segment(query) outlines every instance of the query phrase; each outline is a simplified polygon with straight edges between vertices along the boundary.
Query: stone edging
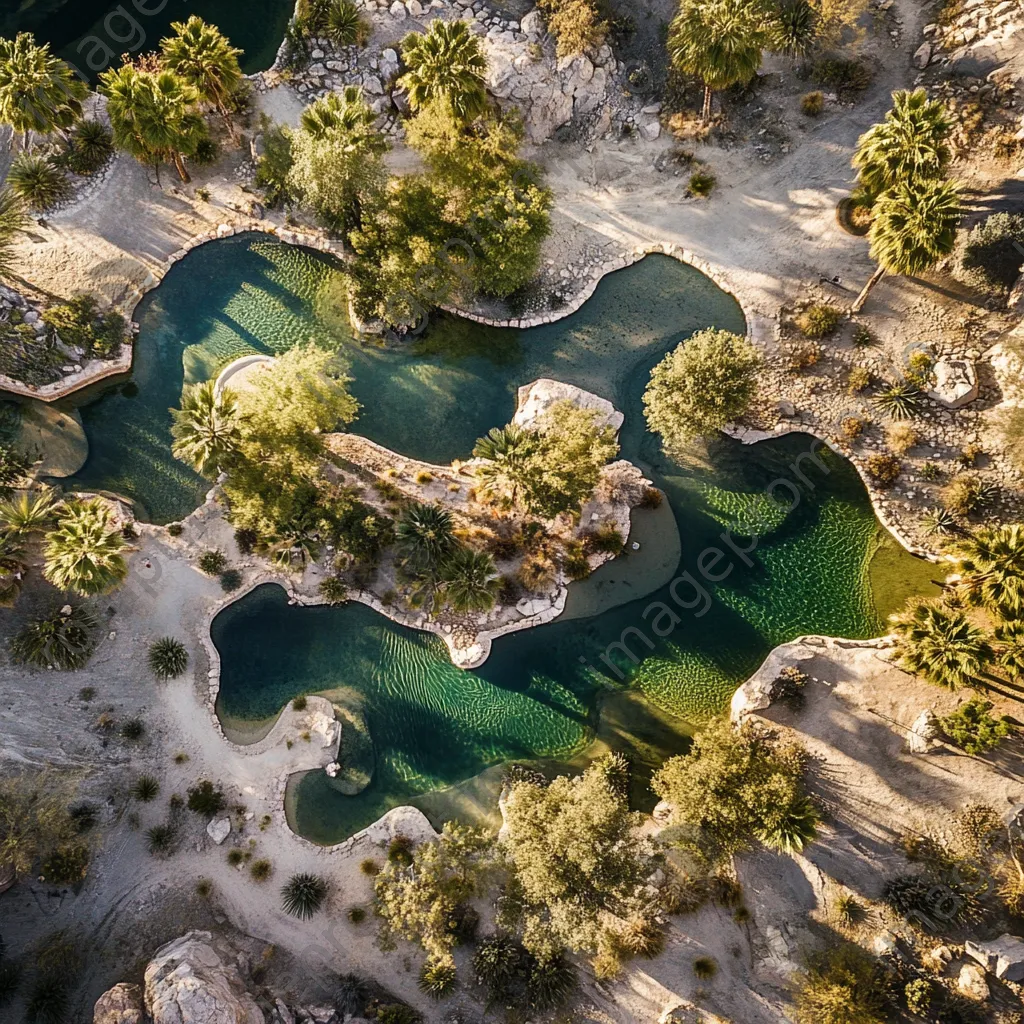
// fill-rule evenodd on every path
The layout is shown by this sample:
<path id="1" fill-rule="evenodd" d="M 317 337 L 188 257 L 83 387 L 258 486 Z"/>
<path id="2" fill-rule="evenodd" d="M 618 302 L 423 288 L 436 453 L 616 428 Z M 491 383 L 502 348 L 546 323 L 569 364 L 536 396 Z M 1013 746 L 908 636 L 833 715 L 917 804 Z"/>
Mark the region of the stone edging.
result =
<path id="1" fill-rule="evenodd" d="M 38 386 L 30 385 L 0 373 L 0 391 L 49 402 L 53 402 L 87 386 L 107 378 L 129 372 L 132 364 L 133 348 L 132 344 L 122 344 L 119 355 L 114 360 L 92 360 L 85 364 L 82 369 L 49 384 Z"/>

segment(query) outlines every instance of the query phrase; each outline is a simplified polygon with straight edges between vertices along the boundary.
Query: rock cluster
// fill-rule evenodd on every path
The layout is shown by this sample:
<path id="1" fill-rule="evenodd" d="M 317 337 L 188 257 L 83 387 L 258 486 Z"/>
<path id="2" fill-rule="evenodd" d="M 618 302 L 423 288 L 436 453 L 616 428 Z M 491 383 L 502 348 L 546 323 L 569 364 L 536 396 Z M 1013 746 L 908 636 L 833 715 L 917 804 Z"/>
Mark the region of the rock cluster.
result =
<path id="1" fill-rule="evenodd" d="M 960 11 L 947 24 L 931 23 L 924 26 L 923 33 L 925 40 L 914 54 L 914 64 L 922 69 L 939 60 L 957 61 L 969 55 L 970 51 L 980 46 L 996 49 L 1005 44 L 1024 27 L 1024 14 L 1017 0 L 965 0 Z"/>
<path id="2" fill-rule="evenodd" d="M 401 137 L 401 115 L 409 112 L 405 93 L 396 85 L 400 64 L 398 52 L 401 38 L 409 31 L 424 31 L 435 18 L 467 21 L 472 32 L 480 37 L 488 62 L 487 87 L 503 110 L 516 109 L 522 115 L 528 140 L 538 145 L 561 131 L 576 139 L 594 138 L 616 127 L 635 131 L 642 138 L 653 141 L 661 135 L 658 104 L 647 106 L 625 94 L 620 85 L 626 70 L 606 44 L 578 57 L 558 59 L 539 10 L 531 10 L 518 20 L 478 0 L 391 0 L 356 0 L 361 12 L 373 25 L 372 43 L 364 48 L 335 46 L 327 39 L 312 39 L 308 64 L 296 71 L 287 69 L 284 52 L 270 71 L 252 77 L 257 91 L 264 91 L 286 81 L 303 97 L 310 100 L 348 85 L 360 86 L 369 105 L 380 115 L 380 130 Z"/>

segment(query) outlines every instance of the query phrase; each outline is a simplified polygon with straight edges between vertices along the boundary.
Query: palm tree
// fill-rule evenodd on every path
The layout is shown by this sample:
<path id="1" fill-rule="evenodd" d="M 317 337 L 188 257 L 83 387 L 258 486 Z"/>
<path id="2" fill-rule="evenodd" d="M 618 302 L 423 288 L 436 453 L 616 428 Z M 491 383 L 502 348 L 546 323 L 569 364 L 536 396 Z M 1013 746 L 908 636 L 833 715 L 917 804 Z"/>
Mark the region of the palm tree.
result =
<path id="1" fill-rule="evenodd" d="M 8 173 L 7 182 L 9 186 L 24 203 L 33 210 L 39 213 L 44 213 L 59 204 L 68 200 L 73 195 L 73 189 L 63 170 L 46 158 L 32 154 L 21 153 L 14 159 Z"/>
<path id="2" fill-rule="evenodd" d="M 750 80 L 761 65 L 762 51 L 771 45 L 773 40 L 772 18 L 763 0 L 683 0 L 670 28 L 669 55 L 676 69 L 703 80 L 705 88 L 701 117 L 704 124 L 710 120 L 713 92 Z"/>
<path id="3" fill-rule="evenodd" d="M 226 388 L 217 390 L 213 379 L 184 388 L 181 409 L 171 410 L 174 421 L 171 430 L 173 439 L 172 454 L 204 476 L 214 478 L 223 466 L 228 465 L 237 451 L 241 439 L 240 424 L 235 393 Z"/>
<path id="4" fill-rule="evenodd" d="M 54 530 L 46 536 L 44 577 L 57 587 L 84 595 L 102 594 L 110 591 L 120 584 L 127 574 L 127 565 L 121 552 L 125 543 L 121 532 L 110 525 L 110 509 L 99 499 L 84 503 L 76 502 L 66 505 L 61 513 Z"/>
<path id="5" fill-rule="evenodd" d="M 901 275 L 913 275 L 925 271 L 951 252 L 955 243 L 957 226 L 961 215 L 959 185 L 939 178 L 900 182 L 881 194 L 876 201 L 869 237 L 871 242 L 870 255 L 879 265 L 853 304 L 851 312 L 856 313 L 863 307 L 869 293 L 886 272 Z"/>
<path id="6" fill-rule="evenodd" d="M 486 436 L 478 439 L 473 449 L 473 456 L 487 461 L 475 468 L 474 475 L 480 483 L 484 495 L 498 495 L 514 505 L 524 476 L 528 458 L 536 449 L 536 435 L 513 424 L 504 427 L 491 429 Z"/>
<path id="7" fill-rule="evenodd" d="M 175 22 L 170 26 L 177 35 L 161 40 L 163 66 L 174 72 L 196 89 L 202 100 L 216 107 L 230 130 L 234 132 L 228 109 L 228 101 L 243 79 L 238 60 L 243 51 L 233 46 L 217 27 L 209 25 L 196 15 L 191 15 L 185 23 Z"/>
<path id="8" fill-rule="evenodd" d="M 159 680 L 168 680 L 179 676 L 187 669 L 188 659 L 188 654 L 183 642 L 173 637 L 166 636 L 155 641 L 151 644 L 148 655 L 149 666 Z"/>
<path id="9" fill-rule="evenodd" d="M 13 250 L 14 241 L 17 235 L 24 230 L 29 220 L 23 199 L 12 189 L 4 185 L 0 190 L 0 276 L 9 277 L 15 268 L 15 260 Z"/>
<path id="10" fill-rule="evenodd" d="M 924 88 L 912 92 L 901 90 L 892 93 L 893 106 L 881 123 L 875 125 L 859 137 L 852 164 L 867 195 L 873 199 L 882 192 L 900 183 L 941 178 L 950 162 L 952 154 L 947 141 L 952 127 L 944 105 L 940 101 L 929 101 Z"/>
<path id="11" fill-rule="evenodd" d="M 27 571 L 27 565 L 24 559 L 24 554 L 17 534 L 10 532 L 0 533 L 0 607 L 13 607 L 20 593 L 24 576 Z"/>
<path id="12" fill-rule="evenodd" d="M 408 70 L 397 82 L 407 92 L 410 105 L 414 111 L 431 104 L 444 103 L 461 120 L 468 121 L 485 112 L 488 106 L 484 77 L 487 69 L 487 62 L 477 38 L 470 33 L 466 22 L 459 20 L 448 22 L 433 20 L 426 34 L 409 33 L 402 42 L 402 58 Z"/>
<path id="13" fill-rule="evenodd" d="M 0 123 L 8 124 L 23 135 L 23 148 L 27 148 L 30 132 L 35 131 L 45 133 L 70 127 L 81 114 L 81 104 L 88 92 L 86 84 L 77 78 L 73 69 L 65 62 L 50 53 L 48 44 L 37 45 L 31 33 L 18 33 L 14 40 L 0 38 Z"/>
<path id="14" fill-rule="evenodd" d="M 191 180 L 185 167 L 184 157 L 194 155 L 199 146 L 207 137 L 206 125 L 195 109 L 200 97 L 198 90 L 182 78 L 170 70 L 150 71 L 127 63 L 116 69 L 107 70 L 100 77 L 99 91 L 108 98 L 107 112 L 110 119 L 115 144 L 142 162 L 159 168 L 161 162 L 172 161 L 181 180 L 186 183 Z"/>
<path id="15" fill-rule="evenodd" d="M 486 611 L 493 607 L 500 584 L 492 557 L 484 552 L 478 552 L 466 547 L 458 547 L 442 565 L 440 575 L 441 586 L 445 597 L 456 612 L 479 612 Z"/>
<path id="16" fill-rule="evenodd" d="M 974 603 L 978 603 L 1008 619 L 1024 618 L 1024 525 L 1014 524 L 993 528 L 982 529 L 956 544 L 953 551 L 959 556 L 960 589 Z"/>
<path id="17" fill-rule="evenodd" d="M 16 499 L 0 502 L 0 523 L 11 534 L 22 536 L 37 532 L 43 532 L 53 520 L 56 501 L 51 491 L 43 490 L 33 495 L 28 492 L 22 492 Z"/>
<path id="18" fill-rule="evenodd" d="M 437 504 L 413 502 L 403 508 L 398 518 L 395 530 L 395 543 L 396 551 L 407 567 L 414 572 L 432 574 L 446 557 L 453 551 L 456 543 L 453 531 L 453 521 L 451 513 Z"/>
<path id="19" fill-rule="evenodd" d="M 1014 680 L 1024 677 L 1024 621 L 1018 620 L 1013 620 L 997 626 L 994 631 L 995 638 L 998 643 L 999 663 Z"/>
<path id="20" fill-rule="evenodd" d="M 80 668 L 86 664 L 95 647 L 96 619 L 85 608 L 66 605 L 47 616 L 30 622 L 10 640 L 10 649 L 15 662 L 68 671 Z"/>
<path id="21" fill-rule="evenodd" d="M 955 690 L 969 683 L 978 676 L 992 651 L 983 631 L 971 623 L 963 613 L 934 602 L 922 602 L 892 617 L 893 629 L 897 636 L 896 654 L 903 667 L 922 676 L 930 682 Z"/>
<path id="22" fill-rule="evenodd" d="M 292 876 L 282 888 L 281 893 L 284 910 L 289 914 L 303 920 L 312 918 L 322 907 L 328 895 L 328 884 L 322 877 L 309 873 L 300 873 Z"/>
<path id="23" fill-rule="evenodd" d="M 302 130 L 314 138 L 321 138 L 335 130 L 354 135 L 372 130 L 376 116 L 363 99 L 362 88 L 349 85 L 340 93 L 332 92 L 308 105 L 300 116 L 300 125 Z"/>

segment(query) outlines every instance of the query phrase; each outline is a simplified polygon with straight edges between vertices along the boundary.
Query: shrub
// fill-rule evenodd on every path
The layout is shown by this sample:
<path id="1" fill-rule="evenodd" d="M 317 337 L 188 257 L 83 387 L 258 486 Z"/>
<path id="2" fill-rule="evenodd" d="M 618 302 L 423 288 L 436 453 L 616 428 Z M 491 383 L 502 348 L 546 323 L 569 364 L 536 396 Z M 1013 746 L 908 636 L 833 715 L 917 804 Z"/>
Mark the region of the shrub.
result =
<path id="1" fill-rule="evenodd" d="M 975 879 L 962 877 L 966 871 L 956 869 L 931 875 L 903 875 L 889 879 L 883 887 L 882 900 L 895 912 L 927 931 L 937 931 L 943 926 L 977 919 L 979 915 L 979 890 Z"/>
<path id="2" fill-rule="evenodd" d="M 184 527 L 182 523 L 178 522 L 168 524 L 166 528 L 169 535 L 173 537 L 178 537 L 182 535 Z"/>
<path id="3" fill-rule="evenodd" d="M 308 703 L 307 697 L 304 695 L 299 695 L 292 700 L 292 709 L 297 712 L 301 712 L 306 710 Z"/>
<path id="4" fill-rule="evenodd" d="M 214 815 L 220 812 L 226 805 L 226 800 L 222 790 L 218 788 L 209 780 L 199 780 L 196 785 L 188 789 L 187 796 L 187 806 L 191 812 L 206 815 Z"/>
<path id="5" fill-rule="evenodd" d="M 872 478 L 882 487 L 889 487 L 898 479 L 903 465 L 896 456 L 889 453 L 872 453 L 865 461 L 865 468 Z"/>
<path id="6" fill-rule="evenodd" d="M 120 732 L 121 737 L 129 742 L 133 742 L 141 740 L 145 734 L 146 730 L 144 722 L 138 718 L 133 718 L 124 722 L 121 727 Z"/>
<path id="7" fill-rule="evenodd" d="M 328 36 L 338 46 L 363 45 L 369 36 L 370 28 L 366 21 L 360 16 L 358 9 L 352 0 L 336 0 L 328 13 L 326 27 Z"/>
<path id="8" fill-rule="evenodd" d="M 829 56 L 816 61 L 811 68 L 810 77 L 818 84 L 841 93 L 856 93 L 864 91 L 870 86 L 873 76 L 871 69 L 864 61 Z"/>
<path id="9" fill-rule="evenodd" d="M 43 880 L 58 885 L 73 885 L 82 881 L 86 875 L 90 859 L 90 850 L 83 844 L 69 844 L 62 844 L 41 863 L 40 876 Z"/>
<path id="10" fill-rule="evenodd" d="M 132 788 L 131 793 L 134 798 L 142 802 L 150 802 L 156 798 L 160 791 L 160 786 L 158 780 L 154 777 L 150 775 L 142 775 L 137 779 Z"/>
<path id="11" fill-rule="evenodd" d="M 348 908 L 346 915 L 349 921 L 354 924 L 360 924 L 365 920 L 366 912 L 364 908 L 359 906 L 355 906 Z"/>
<path id="12" fill-rule="evenodd" d="M 940 507 L 935 507 L 928 510 L 922 518 L 921 522 L 926 535 L 943 534 L 953 533 L 957 528 L 957 521 L 953 514 L 947 509 Z"/>
<path id="13" fill-rule="evenodd" d="M 393 1003 L 376 1006 L 376 1024 L 418 1024 L 422 1019 L 420 1014 L 408 1005 L 400 1003 Z"/>
<path id="14" fill-rule="evenodd" d="M 806 673 L 795 666 L 787 665 L 782 668 L 771 686 L 771 700 L 780 702 L 793 710 L 798 710 L 804 706 L 805 698 L 804 689 L 809 678 Z"/>
<path id="15" fill-rule="evenodd" d="M 894 420 L 898 421 L 908 419 L 920 411 L 921 405 L 921 393 L 919 388 L 909 380 L 889 385 L 873 396 L 872 401 L 876 406 Z"/>
<path id="16" fill-rule="evenodd" d="M 178 677 L 184 673 L 188 664 L 188 653 L 183 643 L 178 639 L 171 637 L 163 637 L 153 642 L 150 646 L 148 656 L 149 665 L 151 670 L 158 679 L 165 680 Z"/>
<path id="17" fill-rule="evenodd" d="M 811 958 L 806 974 L 800 983 L 796 997 L 798 1024 L 881 1024 L 885 1019 L 885 987 L 882 983 L 883 975 L 880 966 L 859 947 L 851 943 L 845 943 Z"/>
<path id="18" fill-rule="evenodd" d="M 48 159 L 22 152 L 13 161 L 7 175 L 7 183 L 20 198 L 33 210 L 39 213 L 44 213 L 69 200 L 74 192 L 70 182 L 62 170 Z"/>
<path id="19" fill-rule="evenodd" d="M 604 41 L 608 30 L 608 25 L 601 17 L 598 6 L 593 0 L 541 0 L 539 6 L 545 13 L 548 30 L 557 42 L 557 54 L 559 58 L 577 56 L 592 48 L 600 47 Z"/>
<path id="20" fill-rule="evenodd" d="M 332 1000 L 339 1015 L 346 1017 L 353 1016 L 362 1016 L 369 998 L 368 988 L 364 981 L 356 975 L 347 973 L 339 976 L 332 995 Z"/>
<path id="21" fill-rule="evenodd" d="M 530 967 L 527 979 L 527 991 L 534 1005 L 540 1009 L 548 1009 L 556 1007 L 566 1002 L 576 989 L 578 982 L 576 970 L 572 963 L 561 952 L 541 960 L 535 960 Z"/>
<path id="22" fill-rule="evenodd" d="M 709 956 L 705 957 L 699 957 L 694 960 L 692 966 L 693 971 L 696 977 L 701 980 L 707 980 L 715 976 L 718 969 L 718 965 L 714 958 Z"/>
<path id="23" fill-rule="evenodd" d="M 233 867 L 238 867 L 244 862 L 245 858 L 244 851 L 237 847 L 228 850 L 226 857 L 227 863 Z"/>
<path id="24" fill-rule="evenodd" d="M 798 315 L 795 321 L 797 327 L 806 337 L 818 339 L 834 334 L 842 319 L 842 312 L 830 303 L 819 303 L 811 306 Z"/>
<path id="25" fill-rule="evenodd" d="M 203 899 L 209 899 L 213 891 L 213 885 L 212 880 L 202 877 L 197 880 L 195 887 L 195 893 Z"/>
<path id="26" fill-rule="evenodd" d="M 954 817 L 952 825 L 953 836 L 959 850 L 969 857 L 977 857 L 983 855 L 991 840 L 1003 833 L 1004 823 L 998 811 L 990 805 L 981 803 L 970 803 L 961 808 Z"/>
<path id="27" fill-rule="evenodd" d="M 43 312 L 42 319 L 67 345 L 83 349 L 87 357 L 105 359 L 115 357 L 127 336 L 127 324 L 125 319 L 117 310 L 111 309 L 101 314 L 96 299 L 89 295 L 84 294 L 76 296 L 67 302 L 51 306 Z"/>
<path id="28" fill-rule="evenodd" d="M 864 427 L 864 422 L 856 416 L 848 416 L 843 419 L 841 423 L 841 436 L 846 442 L 851 443 L 857 439 L 863 433 Z"/>
<path id="29" fill-rule="evenodd" d="M 914 978 L 904 986 L 904 995 L 909 1011 L 918 1016 L 924 1017 L 929 1010 L 932 1000 L 932 985 L 926 978 Z"/>
<path id="30" fill-rule="evenodd" d="M 237 590 L 241 587 L 243 580 L 242 575 L 240 571 L 232 568 L 224 570 L 220 575 L 219 579 L 222 590 L 227 593 L 233 592 Z"/>
<path id="31" fill-rule="evenodd" d="M 1010 727 L 1005 718 L 995 718 L 988 713 L 993 704 L 978 697 L 973 697 L 949 715 L 940 719 L 942 731 L 951 742 L 973 756 L 995 748 L 1010 734 Z"/>
<path id="32" fill-rule="evenodd" d="M 375 877 L 380 871 L 380 866 L 376 861 L 371 858 L 366 858 L 359 863 L 360 870 L 363 875 L 370 877 Z"/>
<path id="33" fill-rule="evenodd" d="M 962 473 L 955 476 L 945 489 L 943 497 L 946 508 L 955 515 L 964 518 L 981 508 L 991 498 L 993 489 L 975 474 Z"/>
<path id="34" fill-rule="evenodd" d="M 273 865 L 268 859 L 262 858 L 254 861 L 250 867 L 250 874 L 253 880 L 260 883 L 268 880 L 273 872 Z"/>
<path id="35" fill-rule="evenodd" d="M 66 605 L 56 609 L 47 616 L 31 621 L 10 639 L 9 646 L 14 661 L 42 667 L 69 671 L 81 668 L 87 663 L 96 646 L 95 633 L 97 622 L 90 612 L 79 606 Z"/>
<path id="36" fill-rule="evenodd" d="M 432 998 L 441 999 L 451 994 L 456 986 L 456 967 L 454 962 L 428 959 L 421 970 L 419 977 L 419 987 Z"/>
<path id="37" fill-rule="evenodd" d="M 917 431 L 910 425 L 903 423 L 897 423 L 887 430 L 887 441 L 890 448 L 898 455 L 904 455 L 913 447 L 919 443 L 920 439 Z"/>
<path id="38" fill-rule="evenodd" d="M 820 115 L 824 109 L 825 103 L 824 94 L 820 91 L 812 91 L 803 95 L 801 99 L 801 110 L 807 116 L 812 117 L 816 117 Z"/>
<path id="39" fill-rule="evenodd" d="M 81 120 L 75 127 L 71 135 L 69 148 L 66 159 L 67 166 L 74 173 L 80 175 L 91 175 L 102 169 L 113 155 L 114 151 L 113 137 L 108 127 L 101 122 L 94 120 Z"/>
<path id="40" fill-rule="evenodd" d="M 26 1002 L 25 1021 L 29 1024 L 65 1024 L 68 1018 L 69 997 L 67 980 L 46 971 L 35 983 Z"/>
<path id="41" fill-rule="evenodd" d="M 321 909 L 327 898 L 328 892 L 328 884 L 322 877 L 309 873 L 300 873 L 292 876 L 281 889 L 282 903 L 285 912 L 302 920 L 310 919 Z"/>
<path id="42" fill-rule="evenodd" d="M 625 543 L 621 534 L 613 524 L 604 524 L 595 530 L 586 532 L 580 536 L 587 552 L 604 553 L 615 555 L 621 554 Z"/>
<path id="43" fill-rule="evenodd" d="M 562 561 L 562 568 L 568 578 L 573 581 L 582 579 L 590 574 L 590 568 L 583 544 L 578 541 L 571 541 L 566 544 Z"/>
<path id="44" fill-rule="evenodd" d="M 794 372 L 801 372 L 814 366 L 821 360 L 823 353 L 821 345 L 814 341 L 807 341 L 793 344 L 789 346 L 787 352 L 789 369 Z"/>
<path id="45" fill-rule="evenodd" d="M 835 912 L 841 923 L 848 927 L 855 924 L 864 918 L 865 912 L 862 905 L 852 893 L 843 893 L 837 899 L 835 905 Z"/>
<path id="46" fill-rule="evenodd" d="M 210 576 L 214 576 L 218 575 L 226 568 L 227 560 L 223 552 L 217 549 L 204 552 L 200 557 L 198 562 L 198 566 L 202 572 Z"/>
<path id="47" fill-rule="evenodd" d="M 195 198 L 203 202 L 209 202 L 212 194 L 210 189 L 206 187 L 197 187 L 195 190 Z"/>
<path id="48" fill-rule="evenodd" d="M 875 339 L 871 332 L 866 326 L 858 324 L 855 328 L 851 338 L 852 343 L 854 347 L 861 348 L 868 347 L 874 344 Z"/>
<path id="49" fill-rule="evenodd" d="M 348 587 L 346 582 L 341 576 L 333 575 L 321 581 L 318 588 L 319 593 L 329 605 L 336 605 L 345 602 L 348 596 Z"/>
<path id="50" fill-rule="evenodd" d="M 235 542 L 241 554 L 251 554 L 259 540 L 258 535 L 255 530 L 246 528 L 236 529 L 234 536 Z"/>
<path id="51" fill-rule="evenodd" d="M 978 443 L 971 442 L 963 447 L 958 457 L 958 462 L 965 468 L 970 468 L 974 467 L 978 459 L 984 452 L 982 447 Z"/>
<path id="52" fill-rule="evenodd" d="M 643 916 L 633 916 L 628 919 L 625 926 L 615 935 L 616 942 L 631 955 L 650 959 L 659 956 L 665 945 L 665 931 L 654 918 Z"/>
<path id="53" fill-rule="evenodd" d="M 664 499 L 662 492 L 658 488 L 652 487 L 645 487 L 643 494 L 638 507 L 645 509 L 656 509 L 660 507 Z"/>
<path id="54" fill-rule="evenodd" d="M 492 999 L 502 999 L 508 996 L 515 982 L 521 974 L 526 960 L 526 955 L 521 945 L 510 937 L 496 935 L 484 939 L 478 946 L 472 958 L 472 968 L 477 980 L 486 986 Z"/>
<path id="55" fill-rule="evenodd" d="M 1017 245 L 1024 245 L 1024 214 L 999 212 L 991 215 L 968 231 L 960 233 L 953 258 L 953 273 L 956 278 L 973 289 L 989 294 L 1004 295 L 1011 289 L 1020 272 L 1022 257 Z"/>
<path id="56" fill-rule="evenodd" d="M 870 385 L 872 378 L 871 372 L 866 366 L 856 365 L 851 367 L 848 374 L 848 388 L 853 393 L 857 393 L 863 391 Z"/>
<path id="57" fill-rule="evenodd" d="M 410 838 L 399 833 L 390 841 L 387 851 L 387 858 L 390 863 L 409 867 L 413 861 L 413 851 L 414 843 Z"/>
<path id="58" fill-rule="evenodd" d="M 690 195 L 700 198 L 706 198 L 711 194 L 717 183 L 717 178 L 713 173 L 705 171 L 695 171 L 690 177 L 688 185 L 688 191 Z"/>

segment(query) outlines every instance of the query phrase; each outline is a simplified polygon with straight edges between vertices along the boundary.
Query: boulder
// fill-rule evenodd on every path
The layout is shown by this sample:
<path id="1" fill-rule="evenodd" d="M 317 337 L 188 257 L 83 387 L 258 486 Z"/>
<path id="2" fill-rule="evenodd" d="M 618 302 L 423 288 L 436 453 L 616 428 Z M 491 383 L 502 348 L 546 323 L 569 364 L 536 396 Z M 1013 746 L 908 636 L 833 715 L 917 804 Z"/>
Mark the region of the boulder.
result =
<path id="1" fill-rule="evenodd" d="M 996 939 L 985 941 L 967 940 L 964 951 L 988 971 L 1003 981 L 1024 982 L 1024 939 L 1009 934 L 1005 934 Z"/>
<path id="2" fill-rule="evenodd" d="M 546 378 L 542 378 L 519 388 L 517 398 L 517 409 L 513 417 L 513 424 L 525 429 L 531 427 L 556 404 L 565 401 L 572 401 L 581 408 L 593 410 L 595 414 L 595 423 L 599 426 L 610 426 L 617 432 L 622 425 L 624 417 L 608 400 L 570 384 Z"/>
<path id="3" fill-rule="evenodd" d="M 394 0 L 389 9 L 390 15 L 397 20 L 401 21 L 406 19 L 408 15 L 407 7 L 400 0 Z"/>
<path id="4" fill-rule="evenodd" d="M 941 734 L 938 718 L 931 709 L 925 709 L 914 721 L 907 733 L 907 742 L 910 753 L 917 754 L 927 753 L 933 742 L 939 738 Z"/>
<path id="5" fill-rule="evenodd" d="M 913 56 L 913 62 L 915 66 L 920 69 L 926 68 L 930 61 L 932 53 L 932 45 L 929 41 L 925 41 L 918 47 Z"/>
<path id="6" fill-rule="evenodd" d="M 415 18 L 422 17 L 424 10 L 419 0 L 406 0 L 405 6 L 409 15 Z"/>
<path id="7" fill-rule="evenodd" d="M 145 970 L 145 1006 L 154 1024 L 265 1024 L 264 1014 L 246 990 L 238 971 L 231 961 L 231 954 L 226 951 L 223 958 L 215 947 L 210 932 L 193 931 L 158 949 Z"/>
<path id="8" fill-rule="evenodd" d="M 957 978 L 957 989 L 963 995 L 980 1002 L 988 1000 L 991 991 L 985 978 L 985 972 L 976 964 L 963 964 Z"/>
<path id="9" fill-rule="evenodd" d="M 965 359 L 946 360 L 942 359 L 935 363 L 933 370 L 935 382 L 928 394 L 932 399 L 949 408 L 956 409 L 968 404 L 978 397 L 979 387 L 977 376 L 973 363 Z"/>
<path id="10" fill-rule="evenodd" d="M 647 141 L 655 141 L 660 137 L 661 131 L 661 125 L 656 119 L 641 126 L 641 134 Z"/>
<path id="11" fill-rule="evenodd" d="M 231 820 L 227 817 L 213 819 L 208 823 L 206 831 L 208 835 L 216 845 L 221 845 L 231 833 Z"/>
<path id="12" fill-rule="evenodd" d="M 95 1004 L 93 1015 L 93 1024 L 140 1024 L 144 1021 L 143 998 L 142 990 L 138 985 L 123 983 L 119 983 L 102 995 Z"/>
<path id="13" fill-rule="evenodd" d="M 543 17 L 541 13 L 538 9 L 533 9 L 523 16 L 520 22 L 520 27 L 522 32 L 532 39 L 539 39 L 545 33 L 545 25 Z"/>

